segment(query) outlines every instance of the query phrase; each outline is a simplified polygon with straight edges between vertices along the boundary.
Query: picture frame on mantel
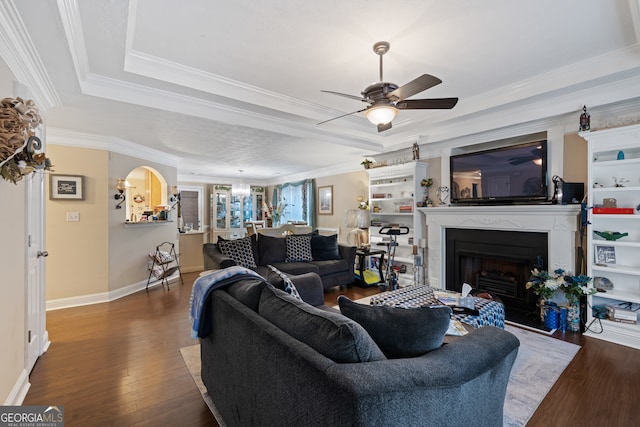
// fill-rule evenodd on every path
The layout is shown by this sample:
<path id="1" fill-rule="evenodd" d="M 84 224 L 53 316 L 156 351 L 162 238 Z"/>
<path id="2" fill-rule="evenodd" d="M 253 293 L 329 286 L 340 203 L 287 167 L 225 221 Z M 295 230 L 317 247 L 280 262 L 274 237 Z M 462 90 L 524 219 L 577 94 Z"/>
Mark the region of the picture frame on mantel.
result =
<path id="1" fill-rule="evenodd" d="M 50 200 L 84 200 L 83 177 L 82 175 L 70 175 L 50 174 Z"/>
<path id="2" fill-rule="evenodd" d="M 333 191 L 333 184 L 328 186 L 324 186 L 318 187 L 317 209 L 318 215 L 333 215 L 333 197 L 332 199 Z"/>

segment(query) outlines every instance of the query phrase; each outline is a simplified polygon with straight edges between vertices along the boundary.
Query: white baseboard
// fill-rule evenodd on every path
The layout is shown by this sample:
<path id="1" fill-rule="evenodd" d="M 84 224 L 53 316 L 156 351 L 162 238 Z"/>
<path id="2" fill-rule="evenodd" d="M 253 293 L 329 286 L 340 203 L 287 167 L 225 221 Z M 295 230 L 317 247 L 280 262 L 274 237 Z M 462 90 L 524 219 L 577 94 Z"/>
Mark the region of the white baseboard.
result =
<path id="1" fill-rule="evenodd" d="M 5 401 L 3 406 L 21 406 L 25 398 L 30 387 L 29 378 L 28 372 L 23 369 L 18 379 L 11 392 Z"/>
<path id="2" fill-rule="evenodd" d="M 49 300 L 46 301 L 46 310 L 49 311 L 107 302 L 115 300 L 137 292 L 143 290 L 147 287 L 147 281 L 143 280 L 136 283 L 108 292 L 91 294 L 72 297 Z M 167 279 L 170 284 L 179 280 L 179 276 L 177 272 Z M 163 284 L 159 279 L 150 283 L 148 287 L 151 288 Z"/>

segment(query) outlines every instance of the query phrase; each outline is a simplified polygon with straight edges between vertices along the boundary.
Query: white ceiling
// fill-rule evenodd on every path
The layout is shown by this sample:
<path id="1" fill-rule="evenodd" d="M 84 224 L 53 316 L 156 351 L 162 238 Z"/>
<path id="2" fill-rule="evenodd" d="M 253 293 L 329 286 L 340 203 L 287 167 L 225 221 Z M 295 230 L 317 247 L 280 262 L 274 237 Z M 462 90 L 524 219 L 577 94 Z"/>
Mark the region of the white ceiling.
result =
<path id="1" fill-rule="evenodd" d="M 325 1 L 263 0 L 79 0 L 8 0 L 19 13 L 60 104 L 47 111 L 48 128 L 106 136 L 157 149 L 177 158 L 179 176 L 195 178 L 238 177 L 241 168 L 247 180 L 270 180 L 355 166 L 365 157 L 410 146 L 416 141 L 425 144 L 566 114 L 578 115 L 581 106 L 623 103 L 640 96 L 639 0 L 541 0 L 526 2 L 507 0 L 405 0 L 392 3 L 378 0 Z M 317 126 L 318 122 L 365 107 L 361 102 L 319 92 L 323 89 L 356 95 L 378 79 L 378 57 L 372 50 L 373 42 L 386 39 L 392 47 L 384 59 L 384 79 L 402 85 L 426 72 L 442 79 L 443 83 L 412 98 L 459 97 L 459 104 L 452 110 L 400 111 L 389 131 L 381 133 L 360 113 Z"/>

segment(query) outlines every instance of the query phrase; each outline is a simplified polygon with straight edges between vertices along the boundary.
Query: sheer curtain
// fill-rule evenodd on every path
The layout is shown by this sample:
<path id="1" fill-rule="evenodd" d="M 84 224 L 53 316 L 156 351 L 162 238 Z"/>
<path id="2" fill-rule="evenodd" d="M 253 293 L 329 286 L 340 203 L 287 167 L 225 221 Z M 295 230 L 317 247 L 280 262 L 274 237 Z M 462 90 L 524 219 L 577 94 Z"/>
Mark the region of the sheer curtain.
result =
<path id="1" fill-rule="evenodd" d="M 272 199 L 272 204 L 274 208 L 281 203 L 287 204 L 279 223 L 285 223 L 290 220 L 297 221 L 306 221 L 307 224 L 315 228 L 315 181 L 312 179 L 305 180 L 292 183 L 287 183 L 275 186 Z"/>

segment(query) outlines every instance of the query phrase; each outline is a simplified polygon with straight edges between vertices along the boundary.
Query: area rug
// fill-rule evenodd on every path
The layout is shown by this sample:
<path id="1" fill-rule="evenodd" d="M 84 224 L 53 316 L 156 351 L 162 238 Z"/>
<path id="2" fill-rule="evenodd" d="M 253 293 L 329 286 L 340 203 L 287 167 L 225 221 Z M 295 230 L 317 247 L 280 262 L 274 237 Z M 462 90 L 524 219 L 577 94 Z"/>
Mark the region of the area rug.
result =
<path id="1" fill-rule="evenodd" d="M 225 425 L 217 409 L 213 403 L 201 378 L 200 344 L 190 346 L 181 348 L 180 352 L 185 363 L 193 379 L 205 402 L 211 411 L 220 426 L 224 427 Z"/>
<path id="2" fill-rule="evenodd" d="M 525 426 L 541 402 L 580 348 L 580 346 L 545 336 L 538 333 L 507 325 L 505 329 L 515 335 L 520 341 L 521 345 L 509 379 L 504 408 L 504 427 Z M 200 345 L 195 345 L 179 349 L 190 373 L 203 397 L 219 424 L 223 425 L 221 418 L 209 396 L 200 376 Z"/>

